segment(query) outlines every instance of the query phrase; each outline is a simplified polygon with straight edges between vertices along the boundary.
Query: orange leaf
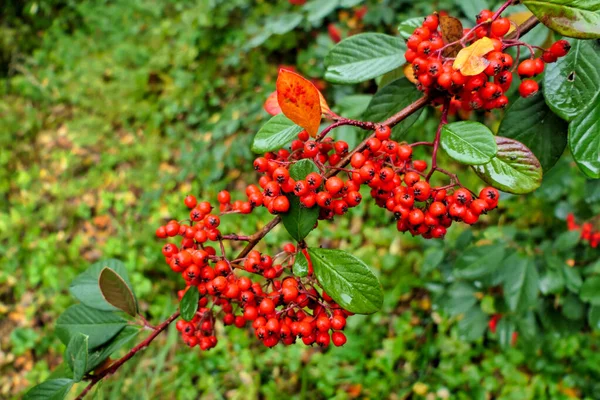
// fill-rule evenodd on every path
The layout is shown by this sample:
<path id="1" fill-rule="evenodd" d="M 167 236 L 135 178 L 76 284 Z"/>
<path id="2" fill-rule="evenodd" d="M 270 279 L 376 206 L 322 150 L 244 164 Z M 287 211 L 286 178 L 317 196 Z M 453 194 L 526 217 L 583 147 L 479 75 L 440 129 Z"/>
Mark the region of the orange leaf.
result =
<path id="1" fill-rule="evenodd" d="M 321 98 L 320 93 L 316 87 L 311 82 L 300 75 L 285 69 L 280 69 L 276 85 L 278 102 L 284 115 L 295 123 L 303 128 L 314 138 L 317 134 L 321 119 Z"/>
<path id="2" fill-rule="evenodd" d="M 453 64 L 453 68 L 460 71 L 464 76 L 473 76 L 483 72 L 489 63 L 484 57 L 487 54 L 494 50 L 494 46 L 492 40 L 486 37 L 483 37 L 475 42 L 471 45 L 460 50 Z"/>
<path id="3" fill-rule="evenodd" d="M 419 83 L 418 82 L 418 80 L 416 76 L 415 75 L 412 65 L 407 63 L 403 68 L 403 70 L 404 74 L 409 81 L 415 84 Z"/>
<path id="4" fill-rule="evenodd" d="M 273 116 L 278 114 L 282 112 L 281 108 L 279 105 L 277 97 L 277 91 L 273 91 L 268 97 L 263 106 L 266 112 Z"/>

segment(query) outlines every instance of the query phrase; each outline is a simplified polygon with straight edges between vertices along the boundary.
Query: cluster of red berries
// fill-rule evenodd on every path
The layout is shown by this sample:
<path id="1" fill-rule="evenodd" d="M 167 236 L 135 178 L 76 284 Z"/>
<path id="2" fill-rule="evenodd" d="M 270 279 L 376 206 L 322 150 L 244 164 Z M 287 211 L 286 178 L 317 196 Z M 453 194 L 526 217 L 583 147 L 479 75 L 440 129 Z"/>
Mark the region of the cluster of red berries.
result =
<path id="1" fill-rule="evenodd" d="M 600 229 L 595 229 L 591 222 L 584 222 L 581 226 L 576 223 L 574 215 L 571 212 L 567 217 L 567 226 L 569 231 L 577 230 L 581 230 L 581 239 L 588 242 L 592 248 L 597 248 L 600 244 Z"/>
<path id="2" fill-rule="evenodd" d="M 492 19 L 494 15 L 492 11 L 484 10 L 477 17 L 477 28 L 464 30 L 464 43 L 469 43 L 486 36 L 492 41 L 494 50 L 485 56 L 486 69 L 481 73 L 473 76 L 465 76 L 460 71 L 453 69 L 453 59 L 444 57 L 443 52 L 450 44 L 445 44 L 439 29 L 439 16 L 434 14 L 426 17 L 421 27 L 416 28 L 407 41 L 408 49 L 405 54 L 406 61 L 411 64 L 420 90 L 432 94 L 435 99 L 439 95 L 452 97 L 452 107 L 456 109 L 460 108 L 466 111 L 475 110 L 489 110 L 505 107 L 509 101 L 505 94 L 511 86 L 513 79 L 513 57 L 504 51 L 509 47 L 529 45 L 502 39 L 510 31 L 511 22 L 505 18 Z M 538 83 L 531 78 L 543 72 L 546 63 L 550 63 L 567 54 L 571 45 L 565 40 L 559 40 L 538 58 L 534 58 L 533 53 L 530 59 L 525 60 L 518 65 L 517 73 L 523 79 L 519 86 L 519 92 L 522 97 L 528 97 L 536 93 L 539 88 Z"/>
<path id="3" fill-rule="evenodd" d="M 248 322 L 252 323 L 256 336 L 269 348 L 281 342 L 287 345 L 294 344 L 299 336 L 306 345 L 316 344 L 325 347 L 332 343 L 340 347 L 347 341 L 343 331 L 347 317 L 352 314 L 342 309 L 325 292 L 319 293 L 315 288 L 309 254 L 304 252 L 309 264 L 308 277 L 304 280 L 291 276 L 281 277 L 286 270 L 290 274 L 297 253 L 294 244 L 285 244 L 282 252 L 272 257 L 254 250 L 244 258 L 230 261 L 224 255 L 218 256 L 214 247 L 206 245 L 207 240 L 219 241 L 224 239 L 218 229 L 219 217 L 211 213 L 213 208 L 208 202 L 198 203 L 194 196 L 187 196 L 184 202 L 194 216 L 189 225 L 171 221 L 157 229 L 156 234 L 159 238 L 182 236 L 180 247 L 173 243 L 165 244 L 162 250 L 166 262 L 174 272 L 180 273 L 187 287 L 177 293 L 181 301 L 187 290 L 198 290 L 200 294 L 198 310 L 191 321 L 180 320 L 176 325 L 185 343 L 191 347 L 198 346 L 203 350 L 211 349 L 218 343 L 214 332 L 216 316 L 222 317 L 223 324 L 244 328 Z M 249 276 L 236 276 L 234 269 L 244 270 Z M 219 196 L 220 205 L 227 204 L 222 191 Z M 250 276 L 257 276 L 264 284 L 252 280 Z"/>

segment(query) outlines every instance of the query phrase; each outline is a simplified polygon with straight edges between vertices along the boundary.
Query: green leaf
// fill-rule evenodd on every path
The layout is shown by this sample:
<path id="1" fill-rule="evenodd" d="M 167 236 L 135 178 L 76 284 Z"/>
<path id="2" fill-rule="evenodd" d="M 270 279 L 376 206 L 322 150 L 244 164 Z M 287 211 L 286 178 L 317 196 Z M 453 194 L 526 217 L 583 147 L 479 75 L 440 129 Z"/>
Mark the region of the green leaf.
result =
<path id="1" fill-rule="evenodd" d="M 122 277 L 119 276 L 115 271 L 107 267 L 101 271 L 98 283 L 102 294 L 106 301 L 115 307 L 134 317 L 136 316 L 138 311 L 136 298 L 134 294 Z"/>
<path id="2" fill-rule="evenodd" d="M 484 125 L 478 122 L 470 121 L 461 121 L 444 125 L 441 134 L 441 143 L 442 147 L 452 159 L 467 165 L 478 165 L 490 162 L 496 154 L 498 149 L 493 133 Z"/>
<path id="3" fill-rule="evenodd" d="M 186 292 L 183 297 L 180 303 L 180 309 L 181 317 L 186 321 L 191 321 L 195 315 L 197 311 L 199 306 L 198 304 L 200 295 L 198 290 L 196 286 L 191 286 Z"/>
<path id="4" fill-rule="evenodd" d="M 533 96 L 526 98 L 519 97 L 510 107 L 505 114 L 498 131 L 498 135 L 516 140 L 522 143 L 531 150 L 539 161 L 545 173 L 553 167 L 563 153 L 567 143 L 568 124 L 551 111 L 545 102 L 541 91 Z"/>
<path id="5" fill-rule="evenodd" d="M 505 245 L 486 245 L 482 246 L 470 247 L 460 254 L 454 265 L 453 274 L 458 278 L 473 280 L 481 278 L 494 272 L 499 268 L 505 256 Z"/>
<path id="6" fill-rule="evenodd" d="M 338 5 L 338 0 L 312 0 L 304 5 L 303 9 L 307 14 L 307 18 L 309 22 L 314 25 L 318 24 L 318 23 L 330 13 L 335 10 Z"/>
<path id="7" fill-rule="evenodd" d="M 600 45 L 593 41 L 571 40 L 572 47 L 568 54 L 554 63 L 548 65 L 544 77 L 544 95 L 547 103 L 554 113 L 567 121 L 571 121 L 585 110 L 593 101 L 597 97 L 600 90 Z"/>
<path id="8" fill-rule="evenodd" d="M 565 286 L 565 280 L 563 274 L 561 270 L 547 269 L 542 276 L 539 283 L 540 291 L 544 294 L 550 294 L 559 293 L 563 291 Z"/>
<path id="9" fill-rule="evenodd" d="M 289 144 L 292 140 L 296 139 L 298 134 L 303 130 L 303 128 L 295 124 L 281 113 L 272 117 L 258 132 L 254 138 L 252 145 L 252 151 L 261 154 L 277 150 L 284 147 Z"/>
<path id="10" fill-rule="evenodd" d="M 478 305 L 474 305 L 467 311 L 457 325 L 459 334 L 462 339 L 468 341 L 474 341 L 479 339 L 483 336 L 486 329 L 487 329 L 489 316 L 482 311 Z"/>
<path id="11" fill-rule="evenodd" d="M 515 331 L 515 323 L 508 317 L 503 317 L 498 322 L 496 330 L 500 346 L 504 349 L 511 347 L 513 334 Z"/>
<path id="12" fill-rule="evenodd" d="M 88 336 L 80 333 L 71 337 L 65 352 L 65 359 L 70 368 L 73 372 L 73 380 L 77 382 L 81 381 L 86 371 L 88 356 Z"/>
<path id="13" fill-rule="evenodd" d="M 576 295 L 571 293 L 567 293 L 562 299 L 562 313 L 567 319 L 572 320 L 580 320 L 584 318 L 585 310 L 585 306 Z"/>
<path id="14" fill-rule="evenodd" d="M 447 297 L 442 303 L 445 310 L 452 316 L 456 316 L 468 312 L 471 308 L 477 304 L 477 299 L 476 295 L 477 291 L 475 287 L 466 282 L 456 282 L 447 289 Z"/>
<path id="15" fill-rule="evenodd" d="M 590 326 L 593 330 L 600 330 L 600 306 L 593 306 L 589 308 L 588 317 L 588 322 Z"/>
<path id="16" fill-rule="evenodd" d="M 472 167 L 479 177 L 489 184 L 508 193 L 519 194 L 523 194 L 531 192 L 538 188 L 541 184 L 542 178 L 542 169 L 540 163 L 532 152 L 523 144 L 515 140 L 497 136 L 495 137 L 498 147 L 498 151 L 496 156 L 489 163 L 481 165 L 476 165 Z"/>
<path id="17" fill-rule="evenodd" d="M 534 305 L 537 298 L 539 279 L 535 264 L 532 259 L 518 253 L 515 253 L 504 261 L 504 281 L 503 285 L 504 291 L 504 298 L 511 311 L 523 311 Z"/>
<path id="18" fill-rule="evenodd" d="M 114 311 L 118 309 L 105 301 L 98 284 L 101 271 L 106 267 L 110 268 L 120 276 L 131 290 L 132 286 L 129 280 L 125 266 L 121 261 L 114 259 L 107 259 L 96 262 L 74 279 L 70 286 L 70 291 L 73 296 L 87 306 L 105 311 Z"/>
<path id="19" fill-rule="evenodd" d="M 582 286 L 579 294 L 581 299 L 582 300 L 596 306 L 600 306 L 600 276 L 594 276 L 585 280 Z"/>
<path id="20" fill-rule="evenodd" d="M 402 38 L 379 33 L 362 33 L 345 38 L 333 48 L 325 58 L 325 79 L 334 83 L 349 84 L 362 82 L 382 75 L 404 64 L 404 54 L 406 46 Z"/>
<path id="21" fill-rule="evenodd" d="M 524 0 L 523 3 L 541 22 L 551 29 L 565 36 L 589 39 L 600 38 L 600 3 L 596 0 Z"/>
<path id="22" fill-rule="evenodd" d="M 62 378 L 60 379 L 50 379 L 34 387 L 27 392 L 21 400 L 61 400 L 65 398 L 75 382 L 71 379 Z"/>
<path id="23" fill-rule="evenodd" d="M 378 280 L 365 263 L 356 257 L 342 250 L 334 249 L 309 248 L 308 252 L 313 266 L 314 273 L 325 292 L 330 296 L 343 308 L 356 314 L 369 314 L 378 311 L 383 303 L 383 291 Z"/>
<path id="24" fill-rule="evenodd" d="M 577 246 L 580 240 L 580 235 L 581 235 L 579 231 L 568 231 L 560 234 L 554 242 L 553 248 L 558 251 L 567 251 L 572 249 Z"/>
<path id="25" fill-rule="evenodd" d="M 583 173 L 589 177 L 597 179 L 600 178 L 600 95 L 597 95 L 591 106 L 572 121 L 569 125 L 569 146 L 574 159 Z"/>
<path id="26" fill-rule="evenodd" d="M 58 318 L 56 328 L 56 334 L 63 343 L 67 345 L 73 337 L 81 333 L 88 336 L 88 345 L 91 350 L 109 341 L 115 336 L 127 325 L 127 321 L 114 312 L 104 311 L 89 307 L 83 304 L 77 304 L 70 307 Z"/>
<path id="27" fill-rule="evenodd" d="M 303 18 L 302 14 L 296 13 L 286 13 L 278 16 L 270 18 L 267 23 L 265 27 L 267 30 L 275 34 L 282 35 L 293 30 L 299 25 Z"/>
<path id="28" fill-rule="evenodd" d="M 317 206 L 310 208 L 305 208 L 300 202 L 297 196 L 290 194 L 288 197 L 290 204 L 290 208 L 288 212 L 281 215 L 283 224 L 287 231 L 295 240 L 299 241 L 303 240 L 314 227 L 317 221 L 319 214 L 319 210 Z M 297 162 L 291 166 L 289 170 L 290 176 L 295 180 L 300 180 L 305 178 L 310 172 L 320 172 L 312 160 L 305 159 Z"/>
<path id="29" fill-rule="evenodd" d="M 421 27 L 425 17 L 414 17 L 416 18 L 411 18 L 400 23 L 398 27 L 398 30 L 400 34 L 404 39 L 408 39 L 413 33 L 415 29 Z"/>
<path id="30" fill-rule="evenodd" d="M 293 274 L 298 277 L 306 277 L 308 274 L 308 261 L 306 257 L 301 250 L 296 255 L 295 261 L 293 267 Z"/>
<path id="31" fill-rule="evenodd" d="M 574 293 L 579 293 L 580 289 L 582 285 L 582 279 L 580 274 L 578 270 L 567 265 L 563 263 L 562 271 L 564 276 L 566 285 L 569 290 Z"/>
<path id="32" fill-rule="evenodd" d="M 424 96 L 412 83 L 405 78 L 401 78 L 390 83 L 379 90 L 373 97 L 364 115 L 364 120 L 382 122 L 395 114 L 399 111 Z M 396 140 L 418 119 L 423 109 L 420 109 L 395 126 L 392 130 L 394 140 Z"/>
<path id="33" fill-rule="evenodd" d="M 86 369 L 86 373 L 93 370 L 102 364 L 110 355 L 131 341 L 134 337 L 138 335 L 140 331 L 140 327 L 128 325 L 120 333 L 108 342 L 89 353 Z"/>
<path id="34" fill-rule="evenodd" d="M 425 251 L 424 256 L 423 262 L 421 267 L 420 276 L 422 277 L 437 268 L 443 260 L 445 254 L 443 249 L 439 248 L 430 248 Z"/>

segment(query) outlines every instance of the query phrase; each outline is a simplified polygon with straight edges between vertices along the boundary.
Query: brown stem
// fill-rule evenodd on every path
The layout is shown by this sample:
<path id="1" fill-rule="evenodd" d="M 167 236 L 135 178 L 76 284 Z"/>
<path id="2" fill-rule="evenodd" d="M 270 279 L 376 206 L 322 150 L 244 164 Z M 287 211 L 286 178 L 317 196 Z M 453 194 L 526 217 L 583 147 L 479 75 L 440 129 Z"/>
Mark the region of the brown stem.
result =
<path id="1" fill-rule="evenodd" d="M 107 376 L 114 374 L 121 366 L 135 355 L 135 354 L 144 349 L 162 332 L 181 314 L 177 311 L 166 320 L 156 327 L 156 329 L 145 339 L 133 348 L 125 355 L 121 358 L 117 360 L 97 375 L 94 375 L 91 381 L 75 400 L 80 400 L 101 380 Z"/>

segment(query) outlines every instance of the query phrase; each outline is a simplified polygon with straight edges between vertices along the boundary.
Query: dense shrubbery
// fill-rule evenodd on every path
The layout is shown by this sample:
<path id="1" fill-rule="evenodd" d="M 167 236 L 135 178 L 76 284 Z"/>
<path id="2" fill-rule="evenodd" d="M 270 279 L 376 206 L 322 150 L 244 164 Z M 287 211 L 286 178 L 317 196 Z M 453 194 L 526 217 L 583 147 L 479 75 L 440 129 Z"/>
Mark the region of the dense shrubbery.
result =
<path id="1" fill-rule="evenodd" d="M 175 307 L 173 294 L 181 287 L 171 280 L 154 237 L 154 227 L 176 216 L 181 197 L 190 193 L 213 199 L 221 189 L 239 189 L 249 176 L 252 136 L 268 118 L 261 104 L 274 89 L 278 65 L 295 65 L 299 72 L 314 79 L 339 115 L 360 119 L 378 87 L 371 81 L 354 87 L 329 85 L 323 81 L 325 57 L 336 38 L 365 30 L 394 33 L 401 22 L 431 13 L 431 4 L 389 5 L 385 2 L 368 2 L 368 13 L 360 20 L 361 1 L 313 1 L 304 6 L 237 1 L 148 3 L 144 1 L 27 3 L 9 7 L 3 22 L 2 67 L 0 143 L 5 150 L 0 156 L 0 195 L 4 201 L 0 213 L 0 331 L 7 332 L 0 340 L 0 397 L 21 397 L 24 389 L 49 377 L 71 376 L 57 367 L 65 347 L 52 334 L 57 316 L 71 304 L 66 285 L 100 257 L 122 259 L 143 310 L 156 321 L 164 319 Z M 322 245 L 347 249 L 373 267 L 384 287 L 383 309 L 375 315 L 349 318 L 345 348 L 326 350 L 298 347 L 263 349 L 244 331 L 220 332 L 219 345 L 208 353 L 170 350 L 181 346 L 173 329 L 161 348 L 148 350 L 135 368 L 126 365 L 100 392 L 118 398 L 123 391 L 145 392 L 148 397 L 189 397 L 203 393 L 208 396 L 346 398 L 404 396 L 482 399 L 491 394 L 503 399 L 599 398 L 597 349 L 600 294 L 598 253 L 567 228 L 567 214 L 574 213 L 579 224 L 600 214 L 600 187 L 597 180 L 587 180 L 567 155 L 545 174 L 541 188 L 525 198 L 505 194 L 499 208 L 472 229 L 452 227 L 443 243 L 398 234 L 377 206 L 366 204 L 307 239 L 309 247 Z M 410 128 L 402 129 L 402 139 L 410 142 L 430 138 L 437 125 L 434 109 L 426 109 Z M 548 118 L 556 135 L 566 136 L 566 124 L 547 109 L 540 97 L 514 102 L 541 115 L 527 126 Z M 474 23 L 477 10 L 495 5 L 480 1 L 440 2 L 437 8 L 463 12 L 465 25 Z M 472 118 L 505 132 L 510 130 L 500 113 L 475 114 Z M 539 26 L 525 38 L 534 45 L 549 45 L 553 39 L 549 29 Z M 357 128 L 341 127 L 332 134 L 354 146 L 363 138 Z M 441 160 L 459 170 L 464 185 L 477 188 L 481 181 L 441 153 Z M 250 234 L 266 220 L 268 212 L 259 210 L 243 219 Z M 260 249 L 290 239 L 285 229 L 275 229 Z M 554 147 L 539 159 L 553 165 L 563 151 Z M 220 230 L 233 233 L 240 226 L 223 218 Z M 377 82 L 380 88 L 402 74 L 396 70 Z M 120 333 L 123 340 L 134 338 L 137 329 Z M 400 33 L 412 32 L 414 25 L 400 26 Z"/>

